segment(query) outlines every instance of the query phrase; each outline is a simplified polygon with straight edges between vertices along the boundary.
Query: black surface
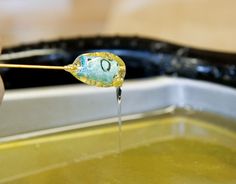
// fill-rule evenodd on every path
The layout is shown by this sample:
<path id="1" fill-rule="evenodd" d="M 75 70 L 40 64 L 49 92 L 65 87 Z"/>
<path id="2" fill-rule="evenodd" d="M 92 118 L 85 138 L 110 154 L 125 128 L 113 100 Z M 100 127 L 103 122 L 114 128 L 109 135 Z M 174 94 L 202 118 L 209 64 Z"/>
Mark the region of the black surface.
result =
<path id="1" fill-rule="evenodd" d="M 11 60 L 10 63 L 34 64 L 47 65 L 54 65 L 63 66 L 72 63 L 77 56 L 85 52 L 102 51 L 107 51 L 118 55 L 126 62 L 127 70 L 126 79 L 140 78 L 144 78 L 163 75 L 174 76 L 179 76 L 193 79 L 209 81 L 226 85 L 236 87 L 236 54 L 222 53 L 196 49 L 181 46 L 156 40 L 134 37 L 100 37 L 85 37 L 44 42 L 30 44 L 7 48 L 3 48 L 3 53 L 13 53 L 28 50 L 48 48 L 53 48 L 63 50 L 63 53 L 57 53 L 45 56 L 41 56 Z M 12 89 L 43 86 L 58 85 L 62 85 L 76 83 L 80 82 L 70 74 L 64 71 L 48 70 L 22 69 L 1 69 L 0 73 L 3 79 L 6 89 Z"/>

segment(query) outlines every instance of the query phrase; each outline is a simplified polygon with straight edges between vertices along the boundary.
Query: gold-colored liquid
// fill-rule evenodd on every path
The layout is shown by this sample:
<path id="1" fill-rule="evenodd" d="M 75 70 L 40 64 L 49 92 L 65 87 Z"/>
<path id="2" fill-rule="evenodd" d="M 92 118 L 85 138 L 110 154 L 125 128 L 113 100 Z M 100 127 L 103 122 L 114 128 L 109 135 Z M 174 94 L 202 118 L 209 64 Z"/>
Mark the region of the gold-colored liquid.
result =
<path id="1" fill-rule="evenodd" d="M 122 129 L 122 151 L 120 154 L 117 149 L 117 129 L 116 125 L 112 124 L 77 130 L 18 141 L 3 143 L 0 146 L 0 183 L 23 184 L 31 183 L 34 184 L 65 184 L 63 183 L 76 184 L 80 183 L 85 184 L 115 184 L 119 183 L 126 184 L 152 183 L 171 184 L 215 184 L 219 183 L 230 184 L 236 184 L 236 141 L 235 122 L 216 116 L 194 112 L 188 113 L 181 111 L 177 111 L 174 113 L 169 113 L 162 115 L 152 115 L 134 120 L 124 121 Z"/>

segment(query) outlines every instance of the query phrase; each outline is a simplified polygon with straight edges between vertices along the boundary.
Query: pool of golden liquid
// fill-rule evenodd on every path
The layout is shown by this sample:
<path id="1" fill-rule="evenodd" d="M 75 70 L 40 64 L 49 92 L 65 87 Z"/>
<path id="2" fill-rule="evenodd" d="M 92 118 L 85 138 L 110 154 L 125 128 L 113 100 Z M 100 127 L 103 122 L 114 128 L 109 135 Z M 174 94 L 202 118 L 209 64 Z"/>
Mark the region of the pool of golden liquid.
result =
<path id="1" fill-rule="evenodd" d="M 2 143 L 0 145 L 0 183 L 17 184 L 66 184 L 76 184 L 80 183 L 89 184 L 116 184 L 120 183 L 125 184 L 144 184 L 148 183 L 173 184 L 219 184 L 236 184 L 236 121 L 224 118 L 216 115 L 188 110 L 177 109 L 172 111 L 154 112 L 138 116 L 124 117 L 122 128 L 122 152 L 117 152 L 117 122 L 94 126 L 37 137 Z"/>

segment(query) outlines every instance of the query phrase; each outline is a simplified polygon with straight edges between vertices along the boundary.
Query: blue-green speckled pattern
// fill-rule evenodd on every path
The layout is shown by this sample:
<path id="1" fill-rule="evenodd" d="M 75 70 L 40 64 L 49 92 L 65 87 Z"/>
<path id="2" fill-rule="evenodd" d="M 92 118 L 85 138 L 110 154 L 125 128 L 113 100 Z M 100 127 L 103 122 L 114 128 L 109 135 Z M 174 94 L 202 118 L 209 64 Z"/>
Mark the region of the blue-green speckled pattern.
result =
<path id="1" fill-rule="evenodd" d="M 79 58 L 81 66 L 80 71 L 79 69 L 77 73 L 78 77 L 85 77 L 90 80 L 93 80 L 101 82 L 107 84 L 111 84 L 116 75 L 118 74 L 119 70 L 119 66 L 117 62 L 113 60 L 108 60 L 101 57 L 99 57 L 85 56 L 83 55 L 79 57 Z"/>

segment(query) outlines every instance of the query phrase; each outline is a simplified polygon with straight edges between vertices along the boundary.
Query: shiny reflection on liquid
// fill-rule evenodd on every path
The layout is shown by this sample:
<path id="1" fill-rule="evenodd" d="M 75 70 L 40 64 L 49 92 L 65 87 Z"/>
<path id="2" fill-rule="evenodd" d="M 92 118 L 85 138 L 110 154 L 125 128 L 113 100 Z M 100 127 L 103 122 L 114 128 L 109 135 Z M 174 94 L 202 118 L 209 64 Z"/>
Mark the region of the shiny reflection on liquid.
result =
<path id="1" fill-rule="evenodd" d="M 221 183 L 232 184 L 236 182 L 236 137 L 234 121 L 229 121 L 223 118 L 218 117 L 196 112 L 189 113 L 181 111 L 169 112 L 165 114 L 153 115 L 151 112 L 148 116 L 134 120 L 125 121 L 122 126 L 122 152 L 117 154 L 117 122 L 111 125 L 100 126 L 65 132 L 31 139 L 6 143 L 0 145 L 0 159 L 1 163 L 0 174 L 0 183 L 16 184 L 31 183 L 37 184 L 46 183 L 69 183 L 73 184 L 82 183 L 91 184 L 96 183 L 100 184 L 107 183 L 133 183 L 137 184 L 146 183 L 171 183 L 175 184 L 186 183 L 194 184 L 197 183 L 210 184 Z M 184 132 L 182 128 L 184 125 Z"/>

